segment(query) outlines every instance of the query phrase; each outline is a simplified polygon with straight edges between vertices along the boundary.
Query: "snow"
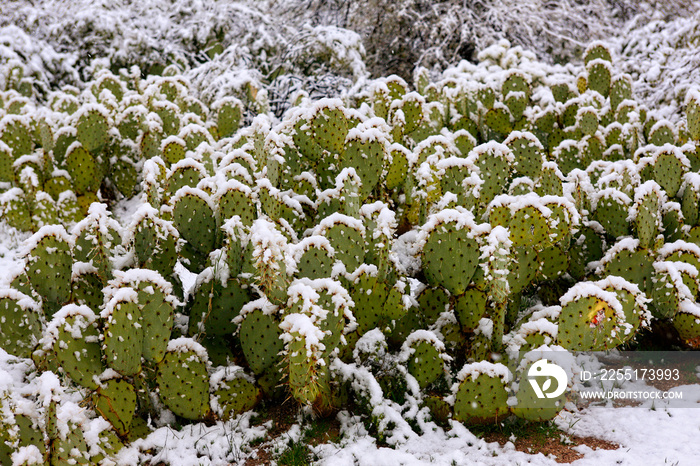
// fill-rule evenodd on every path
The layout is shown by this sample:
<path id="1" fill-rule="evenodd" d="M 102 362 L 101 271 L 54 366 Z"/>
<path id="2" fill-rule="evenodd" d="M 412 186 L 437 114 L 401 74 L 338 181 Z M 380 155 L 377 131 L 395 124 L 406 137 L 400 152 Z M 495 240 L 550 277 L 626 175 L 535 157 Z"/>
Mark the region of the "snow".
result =
<path id="1" fill-rule="evenodd" d="M 512 380 L 512 375 L 506 366 L 500 363 L 493 363 L 486 361 L 479 361 L 481 362 L 468 363 L 460 370 L 456 377 L 459 382 L 465 381 L 468 377 L 475 381 L 480 375 L 486 375 L 487 377 L 500 378 L 506 384 Z M 453 387 L 453 392 L 455 392 L 459 385 L 457 382 Z"/>
<path id="2" fill-rule="evenodd" d="M 625 323 L 625 315 L 616 294 L 613 292 L 606 291 L 597 284 L 592 282 L 578 282 L 567 291 L 564 295 L 560 297 L 560 303 L 563 308 L 569 303 L 588 297 L 594 297 L 604 302 L 615 312 L 620 323 Z"/>
<path id="3" fill-rule="evenodd" d="M 194 353 L 198 359 L 208 365 L 208 355 L 204 347 L 193 339 L 185 337 L 181 337 L 169 341 L 166 351 L 169 353 Z"/>

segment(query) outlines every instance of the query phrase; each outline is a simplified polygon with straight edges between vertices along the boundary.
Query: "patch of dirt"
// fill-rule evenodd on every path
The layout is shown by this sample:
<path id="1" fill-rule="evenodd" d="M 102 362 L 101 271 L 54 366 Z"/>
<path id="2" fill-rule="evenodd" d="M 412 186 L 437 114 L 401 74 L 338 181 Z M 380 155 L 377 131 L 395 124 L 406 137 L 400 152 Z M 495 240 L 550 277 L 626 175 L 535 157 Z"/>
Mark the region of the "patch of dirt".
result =
<path id="1" fill-rule="evenodd" d="M 279 403 L 269 402 L 265 404 L 258 406 L 257 411 L 260 415 L 254 419 L 254 425 L 260 425 L 272 420 L 272 426 L 268 431 L 263 443 L 266 443 L 282 434 L 290 429 L 292 425 L 296 423 L 296 419 L 299 412 L 299 405 L 290 400 Z M 262 445 L 255 450 L 256 458 L 250 458 L 246 459 L 245 466 L 253 466 L 266 465 L 271 463 L 273 458 L 268 445 Z"/>
<path id="2" fill-rule="evenodd" d="M 601 449 L 610 450 L 620 449 L 620 445 L 604 440 L 592 437 L 581 437 L 562 433 L 555 438 L 537 433 L 530 435 L 521 436 L 512 442 L 515 446 L 516 450 L 530 454 L 534 454 L 541 453 L 546 456 L 552 455 L 557 463 L 568 464 L 585 456 L 573 448 L 583 444 L 595 450 Z M 497 432 L 488 432 L 482 438 L 488 442 L 497 442 L 502 446 L 511 441 L 505 434 Z"/>
<path id="3" fill-rule="evenodd" d="M 293 400 L 284 401 L 286 402 L 257 407 L 260 415 L 254 420 L 254 425 L 259 425 L 272 420 L 272 426 L 259 447 L 255 450 L 256 458 L 248 458 L 244 466 L 257 466 L 271 464 L 273 456 L 268 443 L 288 431 L 297 421 L 300 408 Z M 324 419 L 315 419 L 309 426 L 306 422 L 301 426 L 307 430 L 302 440 L 304 444 L 313 446 L 330 442 L 338 442 L 340 438 L 340 424 L 335 415 Z"/>

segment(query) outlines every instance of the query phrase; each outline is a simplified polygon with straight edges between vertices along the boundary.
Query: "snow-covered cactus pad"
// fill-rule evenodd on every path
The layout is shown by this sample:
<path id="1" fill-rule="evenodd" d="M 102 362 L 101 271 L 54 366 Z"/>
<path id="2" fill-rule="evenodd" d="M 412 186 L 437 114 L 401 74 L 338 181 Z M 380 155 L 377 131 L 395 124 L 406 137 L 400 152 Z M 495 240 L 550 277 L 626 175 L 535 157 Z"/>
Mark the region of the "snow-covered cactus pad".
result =
<path id="1" fill-rule="evenodd" d="M 76 383 L 89 389 L 96 389 L 98 385 L 98 379 L 105 367 L 102 361 L 102 354 L 99 339 L 99 331 L 97 327 L 97 317 L 91 309 L 84 305 L 80 306 L 70 304 L 65 306 L 55 314 L 46 331 L 46 336 L 43 342 L 43 346 L 54 352 L 58 363 L 68 376 Z"/>
<path id="2" fill-rule="evenodd" d="M 136 290 L 130 287 L 120 287 L 110 292 L 109 299 L 104 306 L 101 315 L 105 322 L 103 331 L 102 348 L 105 357 L 106 365 L 123 375 L 134 375 L 140 372 L 144 332 L 142 321 L 142 313 L 138 303 L 138 294 Z"/>
<path id="3" fill-rule="evenodd" d="M 279 370 L 276 366 L 280 359 L 279 353 L 283 350 L 284 345 L 280 337 L 282 332 L 279 326 L 278 313 L 280 309 L 263 299 L 250 302 L 244 306 L 236 320 L 239 326 L 238 334 L 241 342 L 242 350 L 249 367 L 256 375 L 260 375 L 269 370 L 275 371 Z"/>
<path id="4" fill-rule="evenodd" d="M 72 265 L 73 261 L 72 253 L 73 241 L 62 226 L 43 226 L 39 231 L 29 238 L 25 244 L 26 272 L 32 287 L 42 298 L 45 315 L 50 316 L 69 300 L 71 292 Z"/>
<path id="5" fill-rule="evenodd" d="M 173 208 L 173 223 L 182 237 L 200 253 L 206 255 L 215 248 L 219 237 L 215 205 L 207 193 L 199 189 L 187 187 L 180 188 L 171 201 Z"/>
<path id="6" fill-rule="evenodd" d="M 126 435 L 129 431 L 135 414 L 137 403 L 137 398 L 134 387 L 125 380 L 118 377 L 112 377 L 101 381 L 99 386 L 93 395 L 93 401 L 96 411 L 111 424 L 116 432 L 121 436 Z"/>
<path id="7" fill-rule="evenodd" d="M 494 422 L 506 416 L 509 412 L 507 387 L 512 379 L 512 375 L 508 368 L 502 364 L 495 364 L 484 361 L 466 364 L 457 375 L 457 380 L 452 388 L 454 419 L 467 424 L 474 424 Z"/>
<path id="8" fill-rule="evenodd" d="M 700 92 L 696 89 L 687 91 L 685 103 L 685 109 L 688 131 L 691 137 L 695 142 L 700 141 Z"/>
<path id="9" fill-rule="evenodd" d="M 416 330 L 407 337 L 402 347 L 399 359 L 405 361 L 409 372 L 416 380 L 421 388 L 424 388 L 445 375 L 445 363 L 451 360 L 449 356 L 445 354 L 445 346 L 441 340 L 432 332 L 424 330 Z"/>
<path id="10" fill-rule="evenodd" d="M 212 411 L 213 411 L 224 420 L 230 420 L 236 416 L 254 408 L 262 397 L 262 393 L 259 387 L 256 386 L 255 381 L 251 376 L 245 373 L 244 369 L 238 366 L 224 366 L 218 368 L 211 376 L 210 380 L 211 402 Z"/>
<path id="11" fill-rule="evenodd" d="M 0 327 L 0 343 L 2 348 L 10 354 L 19 357 L 29 357 L 34 347 L 42 335 L 42 326 L 43 314 L 38 303 L 28 296 L 11 288 L 0 289 Z"/>
<path id="12" fill-rule="evenodd" d="M 209 363 L 206 351 L 200 344 L 189 338 L 178 338 L 169 342 L 164 358 L 157 364 L 156 382 L 158 386 L 158 392 L 161 400 L 173 413 L 186 419 L 196 420 L 206 417 L 210 411 L 210 398 L 209 394 L 210 384 L 208 370 Z"/>
<path id="13" fill-rule="evenodd" d="M 452 209 L 446 209 L 430 217 L 419 233 L 418 244 L 421 251 L 422 266 L 428 283 L 434 286 L 442 286 L 455 295 L 460 295 L 466 290 L 478 268 L 480 253 L 480 239 L 483 234 L 488 233 L 489 228 L 487 224 L 476 225 L 472 212 Z"/>
<path id="14" fill-rule="evenodd" d="M 585 351 L 598 351 L 616 347 L 623 342 L 624 331 L 627 325 L 625 313 L 616 293 L 602 289 L 598 284 L 590 282 L 580 282 L 575 285 L 560 299 L 562 308 L 558 321 L 559 328 L 557 338 L 558 344 L 568 350 Z"/>

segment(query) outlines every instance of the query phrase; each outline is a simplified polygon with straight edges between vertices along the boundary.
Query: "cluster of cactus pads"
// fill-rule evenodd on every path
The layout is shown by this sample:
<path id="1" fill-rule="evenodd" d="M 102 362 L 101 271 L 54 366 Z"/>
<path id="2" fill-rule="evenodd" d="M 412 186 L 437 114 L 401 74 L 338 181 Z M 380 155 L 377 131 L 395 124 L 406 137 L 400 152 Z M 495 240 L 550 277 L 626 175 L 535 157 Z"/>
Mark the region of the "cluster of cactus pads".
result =
<path id="1" fill-rule="evenodd" d="M 700 91 L 687 91 L 684 119 L 672 124 L 633 100 L 630 76 L 615 74 L 610 51 L 598 42 L 587 48 L 579 75 L 557 68 L 536 75 L 531 55 L 499 44 L 481 53 L 479 66 L 464 62 L 432 81 L 426 69 L 416 70 L 414 88 L 395 76 L 374 81 L 353 98 L 312 101 L 304 97 L 279 122 L 265 114 L 245 117 L 241 102 L 231 98 L 208 107 L 190 95 L 184 78 L 102 73 L 82 92 L 57 92 L 46 107 L 35 109 L 12 90 L 0 97 L 0 178 L 6 189 L 0 198 L 3 220 L 15 228 L 36 231 L 24 246 L 25 267 L 0 294 L 0 347 L 12 355 L 32 360 L 37 375 L 53 374 L 82 397 L 84 410 L 105 420 L 98 449 L 88 449 L 81 426 L 67 430 L 55 427 L 61 404 L 44 395 L 32 411 L 11 396 L 0 396 L 0 463 L 11 464 L 11 455 L 38 451 L 51 465 L 70 458 L 76 464 L 95 463 L 149 432 L 153 419 L 215 422 L 252 409 L 262 400 L 292 400 L 325 416 L 353 406 L 381 436 L 393 425 L 372 407 L 383 399 L 399 406 L 409 397 L 428 409 L 436 421 L 487 422 L 513 415 L 536 421 L 551 419 L 564 407 L 565 396 L 543 404 L 520 378 L 535 361 L 526 352 L 542 347 L 579 352 L 633 346 L 635 337 L 655 320 L 670 322 L 686 347 L 700 348 Z M 138 193 L 144 201 L 127 226 L 115 221 L 105 201 Z"/>

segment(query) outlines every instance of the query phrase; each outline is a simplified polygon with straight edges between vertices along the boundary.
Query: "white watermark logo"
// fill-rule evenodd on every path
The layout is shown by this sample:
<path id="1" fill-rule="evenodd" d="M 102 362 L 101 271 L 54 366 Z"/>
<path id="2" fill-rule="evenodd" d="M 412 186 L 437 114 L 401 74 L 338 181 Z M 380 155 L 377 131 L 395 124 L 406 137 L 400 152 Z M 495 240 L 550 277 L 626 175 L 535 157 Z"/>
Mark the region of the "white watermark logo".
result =
<path id="1" fill-rule="evenodd" d="M 532 365 L 528 371 L 528 379 L 537 397 L 541 399 L 546 398 L 555 398 L 563 394 L 567 386 L 567 375 L 563 368 L 544 359 L 540 359 Z M 552 380 L 556 380 L 556 386 L 552 388 Z M 539 384 L 542 379 L 542 385 Z"/>

